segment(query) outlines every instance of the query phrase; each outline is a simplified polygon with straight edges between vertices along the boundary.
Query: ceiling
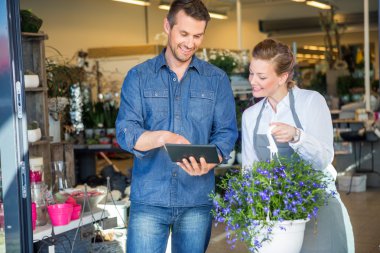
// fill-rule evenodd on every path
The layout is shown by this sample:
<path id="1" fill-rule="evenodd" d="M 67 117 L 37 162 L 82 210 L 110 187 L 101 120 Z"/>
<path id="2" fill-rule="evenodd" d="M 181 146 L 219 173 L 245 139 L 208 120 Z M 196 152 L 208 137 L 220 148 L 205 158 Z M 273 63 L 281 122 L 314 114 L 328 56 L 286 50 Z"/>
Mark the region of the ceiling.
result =
<path id="1" fill-rule="evenodd" d="M 307 6 L 303 3 L 297 3 L 290 0 L 240 0 L 242 7 L 251 7 L 270 6 L 274 6 L 278 7 L 282 5 L 283 6 L 288 6 L 292 5 L 294 6 L 299 5 L 303 5 L 307 8 L 315 8 L 313 7 Z M 363 10 L 364 0 L 321 0 L 332 4 L 337 7 L 338 12 L 343 12 L 347 13 L 354 12 L 362 12 Z M 236 8 L 236 0 L 203 0 L 206 4 L 209 9 L 214 11 L 223 12 L 234 11 Z M 378 10 L 378 1 L 373 0 L 369 0 L 369 7 L 370 11 Z"/>

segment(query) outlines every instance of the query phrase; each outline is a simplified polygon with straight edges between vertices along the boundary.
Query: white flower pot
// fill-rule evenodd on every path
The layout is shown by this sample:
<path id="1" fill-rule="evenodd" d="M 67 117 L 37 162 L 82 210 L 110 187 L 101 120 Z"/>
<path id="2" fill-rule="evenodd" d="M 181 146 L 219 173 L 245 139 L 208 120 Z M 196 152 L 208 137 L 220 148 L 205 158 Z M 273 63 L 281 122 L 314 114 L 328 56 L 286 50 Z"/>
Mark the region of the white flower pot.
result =
<path id="1" fill-rule="evenodd" d="M 227 165 L 230 166 L 232 166 L 235 161 L 236 151 L 234 150 L 230 153 L 230 157 L 232 157 L 227 161 Z"/>
<path id="2" fill-rule="evenodd" d="M 236 155 L 236 159 L 239 165 L 240 164 L 241 166 L 242 162 L 242 155 L 239 151 Z"/>
<path id="3" fill-rule="evenodd" d="M 39 86 L 39 76 L 37 75 L 24 75 L 25 88 L 35 88 Z"/>
<path id="4" fill-rule="evenodd" d="M 258 253 L 272 253 L 276 252 L 287 253 L 299 253 L 302 247 L 303 240 L 304 236 L 305 225 L 310 220 L 296 220 L 290 221 L 278 222 L 273 229 L 272 240 L 264 242 L 262 248 L 259 249 Z M 284 226 L 285 230 L 279 228 Z"/>
<path id="5" fill-rule="evenodd" d="M 116 129 L 114 128 L 107 128 L 106 131 L 106 135 L 110 135 L 115 136 L 116 134 Z"/>
<path id="6" fill-rule="evenodd" d="M 41 133 L 41 129 L 39 128 L 35 129 L 29 130 L 27 132 L 28 138 L 28 142 L 35 142 L 41 139 L 42 135 Z"/>
<path id="7" fill-rule="evenodd" d="M 92 139 L 94 135 L 94 129 L 90 128 L 86 128 L 85 131 L 85 135 L 86 139 Z"/>
<path id="8" fill-rule="evenodd" d="M 61 140 L 61 124 L 60 120 L 55 120 L 50 114 L 49 116 L 49 136 L 53 137 L 53 142 L 60 142 Z"/>

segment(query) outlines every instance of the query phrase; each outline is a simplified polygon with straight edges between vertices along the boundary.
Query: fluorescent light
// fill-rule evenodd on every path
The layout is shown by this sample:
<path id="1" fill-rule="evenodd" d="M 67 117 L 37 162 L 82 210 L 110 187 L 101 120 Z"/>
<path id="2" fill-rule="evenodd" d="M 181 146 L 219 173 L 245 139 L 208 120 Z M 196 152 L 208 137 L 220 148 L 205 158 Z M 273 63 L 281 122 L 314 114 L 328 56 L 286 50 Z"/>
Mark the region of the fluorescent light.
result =
<path id="1" fill-rule="evenodd" d="M 293 0 L 291 1 L 298 2 L 305 2 L 307 0 Z"/>
<path id="2" fill-rule="evenodd" d="M 315 1 L 306 1 L 306 3 L 307 5 L 322 9 L 331 9 L 331 6 L 327 4 L 321 2 Z"/>
<path id="3" fill-rule="evenodd" d="M 150 4 L 150 2 L 142 1 L 144 0 L 112 0 L 115 1 L 127 3 L 138 5 L 143 6 L 149 6 Z"/>
<path id="4" fill-rule="evenodd" d="M 159 4 L 158 8 L 164 10 L 169 10 L 170 9 L 170 5 L 166 4 Z"/>
<path id="5" fill-rule="evenodd" d="M 216 19 L 228 19 L 228 16 L 225 14 L 213 12 L 209 12 L 210 17 Z M 170 9 L 170 5 L 169 4 L 161 3 L 160 3 L 158 7 L 160 9 L 164 10 L 168 10 Z"/>
<path id="6" fill-rule="evenodd" d="M 210 12 L 209 13 L 211 18 L 218 19 L 228 19 L 227 15 L 218 13 Z"/>

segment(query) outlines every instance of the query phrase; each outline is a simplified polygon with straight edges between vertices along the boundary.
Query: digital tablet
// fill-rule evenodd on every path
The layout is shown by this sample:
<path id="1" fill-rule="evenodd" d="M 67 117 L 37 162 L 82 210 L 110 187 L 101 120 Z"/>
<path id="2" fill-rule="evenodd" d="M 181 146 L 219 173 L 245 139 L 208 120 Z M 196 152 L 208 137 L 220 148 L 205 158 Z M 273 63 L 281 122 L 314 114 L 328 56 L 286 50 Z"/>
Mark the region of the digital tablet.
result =
<path id="1" fill-rule="evenodd" d="M 215 163 L 219 164 L 220 163 L 216 146 L 214 145 L 203 145 L 183 144 L 167 144 L 164 146 L 170 157 L 173 162 L 182 162 L 183 157 L 188 159 L 191 155 L 195 158 L 198 163 L 200 162 L 200 158 L 203 157 L 206 161 L 208 163 Z"/>

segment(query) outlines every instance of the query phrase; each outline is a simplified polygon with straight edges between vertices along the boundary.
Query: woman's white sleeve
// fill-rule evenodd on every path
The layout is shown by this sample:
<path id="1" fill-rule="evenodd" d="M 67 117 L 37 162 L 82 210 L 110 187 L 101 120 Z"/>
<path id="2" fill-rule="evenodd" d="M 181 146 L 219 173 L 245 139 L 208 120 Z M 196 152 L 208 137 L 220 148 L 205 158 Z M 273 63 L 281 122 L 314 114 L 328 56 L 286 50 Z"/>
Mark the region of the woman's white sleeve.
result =
<path id="1" fill-rule="evenodd" d="M 297 105 L 297 108 L 303 111 L 297 115 L 303 115 L 300 119 L 303 129 L 300 140 L 296 143 L 290 143 L 290 146 L 304 159 L 311 162 L 315 169 L 324 170 L 333 160 L 334 155 L 333 140 L 333 129 L 330 111 L 327 105 L 325 98 L 318 93 L 314 93 L 306 105 Z"/>

